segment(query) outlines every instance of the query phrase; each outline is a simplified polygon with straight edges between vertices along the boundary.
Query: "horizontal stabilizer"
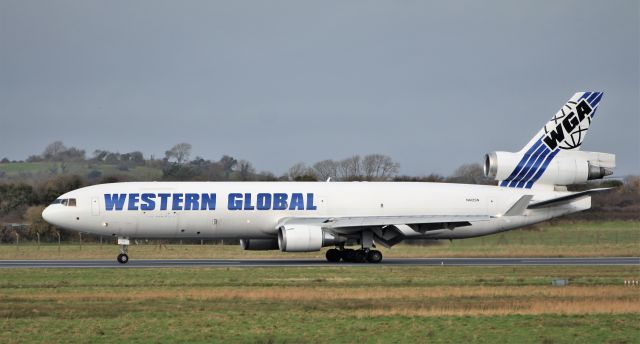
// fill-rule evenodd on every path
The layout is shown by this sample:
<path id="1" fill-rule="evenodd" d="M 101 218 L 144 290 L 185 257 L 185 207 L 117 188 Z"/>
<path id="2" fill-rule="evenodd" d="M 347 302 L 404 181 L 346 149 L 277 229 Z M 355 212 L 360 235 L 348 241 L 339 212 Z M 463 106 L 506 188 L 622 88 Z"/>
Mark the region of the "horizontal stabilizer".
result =
<path id="1" fill-rule="evenodd" d="M 528 206 L 527 209 L 535 209 L 547 207 L 554 206 L 571 201 L 575 199 L 587 196 L 593 193 L 606 191 L 614 188 L 597 188 L 594 189 L 573 193 L 563 196 L 533 203 Z"/>
<path id="2" fill-rule="evenodd" d="M 531 195 L 524 195 L 515 203 L 514 204 L 503 216 L 518 216 L 522 215 L 529 205 L 530 202 L 533 196 Z"/>

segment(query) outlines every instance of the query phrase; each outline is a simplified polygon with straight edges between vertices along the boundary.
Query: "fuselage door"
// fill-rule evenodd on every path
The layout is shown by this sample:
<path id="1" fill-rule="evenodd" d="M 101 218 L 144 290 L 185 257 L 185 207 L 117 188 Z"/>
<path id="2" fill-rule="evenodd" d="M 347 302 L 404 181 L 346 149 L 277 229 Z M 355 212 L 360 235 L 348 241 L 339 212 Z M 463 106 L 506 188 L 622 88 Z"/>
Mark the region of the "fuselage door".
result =
<path id="1" fill-rule="evenodd" d="M 99 198 L 97 197 L 93 197 L 91 200 L 91 213 L 93 216 L 97 216 L 100 215 Z"/>

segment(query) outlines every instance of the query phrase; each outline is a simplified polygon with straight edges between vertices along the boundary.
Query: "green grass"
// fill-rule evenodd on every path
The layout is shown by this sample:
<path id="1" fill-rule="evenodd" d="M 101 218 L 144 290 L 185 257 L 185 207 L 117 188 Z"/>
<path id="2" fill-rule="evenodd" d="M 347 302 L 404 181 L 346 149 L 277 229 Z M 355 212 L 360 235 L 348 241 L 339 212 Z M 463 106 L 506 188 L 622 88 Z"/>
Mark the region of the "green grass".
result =
<path id="1" fill-rule="evenodd" d="M 386 257 L 569 257 L 592 256 L 640 256 L 640 221 L 608 221 L 606 222 L 561 222 L 552 224 L 546 223 L 531 228 L 515 230 L 484 237 L 451 241 L 441 241 L 434 245 L 425 246 L 400 244 L 390 249 L 380 248 Z M 168 245 L 164 246 L 140 241 L 140 245 L 132 245 L 129 250 L 132 259 L 155 258 L 324 258 L 324 252 L 296 253 L 283 253 L 279 251 L 242 251 L 238 245 L 213 245 L 205 240 L 205 245 Z M 64 244 L 59 247 L 55 244 L 43 244 L 39 247 L 32 242 L 24 242 L 20 245 L 10 244 L 0 245 L 0 259 L 113 259 L 118 250 L 111 238 L 105 238 L 105 244 Z"/>
<path id="2" fill-rule="evenodd" d="M 148 343 L 198 342 L 301 343 L 393 342 L 562 343 L 566 342 L 635 343 L 640 330 L 639 299 L 640 287 L 625 287 L 622 280 L 640 275 L 637 267 L 364 267 L 291 268 L 121 269 L 5 269 L 0 276 L 0 343 L 58 342 L 117 342 Z M 551 287 L 550 280 L 556 277 L 570 278 L 570 287 Z"/>

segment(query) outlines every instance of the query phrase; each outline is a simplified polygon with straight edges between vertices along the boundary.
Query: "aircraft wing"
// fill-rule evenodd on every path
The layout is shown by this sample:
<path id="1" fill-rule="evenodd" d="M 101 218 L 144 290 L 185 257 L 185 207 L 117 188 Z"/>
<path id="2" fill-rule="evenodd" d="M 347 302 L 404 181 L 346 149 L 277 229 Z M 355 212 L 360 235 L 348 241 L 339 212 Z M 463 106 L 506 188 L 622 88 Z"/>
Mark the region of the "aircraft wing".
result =
<path id="1" fill-rule="evenodd" d="M 404 225 L 409 225 L 415 230 L 419 232 L 423 232 L 431 230 L 467 226 L 476 221 L 488 221 L 491 216 L 483 215 L 420 215 L 416 216 L 368 216 L 346 217 L 303 218 L 292 217 L 281 220 L 277 226 L 302 224 L 307 225 L 317 225 L 328 231 L 336 233 L 345 234 L 362 231 L 363 228 L 374 227 L 380 227 Z"/>

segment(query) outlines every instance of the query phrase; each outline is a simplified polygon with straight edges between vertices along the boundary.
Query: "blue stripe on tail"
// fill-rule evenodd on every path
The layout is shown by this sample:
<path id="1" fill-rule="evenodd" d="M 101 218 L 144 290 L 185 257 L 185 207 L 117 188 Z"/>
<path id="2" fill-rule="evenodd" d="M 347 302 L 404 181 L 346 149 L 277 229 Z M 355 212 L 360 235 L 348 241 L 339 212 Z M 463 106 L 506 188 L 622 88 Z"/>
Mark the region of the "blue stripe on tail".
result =
<path id="1" fill-rule="evenodd" d="M 521 188 L 525 186 L 527 181 L 536 173 L 543 162 L 551 152 L 546 146 L 544 146 L 544 150 L 539 156 L 534 165 L 526 175 L 522 179 L 517 185 L 516 188 Z"/>
<path id="2" fill-rule="evenodd" d="M 512 173 L 511 172 L 510 176 L 501 182 L 500 186 L 508 186 L 509 182 L 515 178 L 525 166 L 527 161 L 528 161 L 532 153 L 538 149 L 538 148 L 542 143 L 542 136 L 536 143 L 529 148 L 529 149 L 523 156 Z"/>

